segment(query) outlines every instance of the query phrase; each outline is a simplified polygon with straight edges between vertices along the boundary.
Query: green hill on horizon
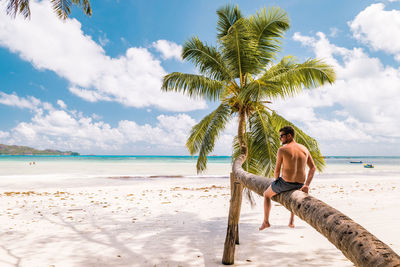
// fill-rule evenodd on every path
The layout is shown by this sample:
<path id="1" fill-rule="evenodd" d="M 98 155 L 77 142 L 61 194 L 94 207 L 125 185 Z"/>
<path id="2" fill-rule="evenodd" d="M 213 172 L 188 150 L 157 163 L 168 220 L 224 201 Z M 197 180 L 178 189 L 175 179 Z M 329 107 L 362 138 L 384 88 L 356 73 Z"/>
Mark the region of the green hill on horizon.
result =
<path id="1" fill-rule="evenodd" d="M 71 155 L 75 156 L 80 155 L 79 153 L 70 151 L 62 151 L 50 149 L 40 150 L 33 148 L 25 146 L 21 146 L 11 145 L 0 144 L 0 155 Z"/>

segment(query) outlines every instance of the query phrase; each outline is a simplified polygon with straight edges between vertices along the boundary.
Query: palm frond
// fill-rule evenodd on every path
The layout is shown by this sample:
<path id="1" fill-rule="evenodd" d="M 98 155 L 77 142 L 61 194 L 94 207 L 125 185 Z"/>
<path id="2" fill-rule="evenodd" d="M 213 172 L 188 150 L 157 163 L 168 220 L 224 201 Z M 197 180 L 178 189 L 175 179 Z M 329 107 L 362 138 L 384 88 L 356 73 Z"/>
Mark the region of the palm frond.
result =
<path id="1" fill-rule="evenodd" d="M 53 6 L 54 11 L 55 11 L 59 18 L 65 20 L 71 12 L 72 1 L 70 0 L 51 0 L 51 2 Z"/>
<path id="2" fill-rule="evenodd" d="M 227 34 L 219 39 L 223 59 L 230 68 L 234 78 L 238 78 L 242 79 L 247 72 L 251 74 L 258 73 L 262 68 L 259 59 L 258 45 L 255 34 L 252 30 L 248 19 L 244 18 L 241 18 L 234 23 L 230 28 Z"/>
<path id="3" fill-rule="evenodd" d="M 275 83 L 282 89 L 275 97 L 283 97 L 292 96 L 306 88 L 315 88 L 323 85 L 327 83 L 331 84 L 336 80 L 336 75 L 333 67 L 318 59 L 309 59 L 303 63 L 297 63 L 297 60 L 291 56 L 286 56 L 276 65 L 270 68 L 259 80 L 264 82 Z"/>
<path id="4" fill-rule="evenodd" d="M 6 10 L 7 15 L 9 15 L 14 18 L 15 18 L 18 13 L 19 13 L 25 18 L 30 18 L 31 15 L 29 3 L 29 0 L 9 0 Z"/>
<path id="5" fill-rule="evenodd" d="M 276 53 L 280 51 L 280 39 L 283 38 L 283 33 L 289 29 L 290 22 L 287 13 L 283 10 L 278 7 L 272 7 L 267 9 L 265 8 L 258 12 L 254 15 L 250 17 L 250 22 L 255 33 L 258 43 L 258 48 L 260 56 L 260 61 L 262 65 L 266 65 L 274 59 L 276 55 Z"/>
<path id="6" fill-rule="evenodd" d="M 274 127 L 271 125 L 270 114 L 262 109 L 257 109 L 249 118 L 249 131 L 247 132 L 245 137 L 248 148 L 248 156 L 242 167 L 247 171 L 258 175 L 262 175 L 273 178 L 276 161 L 276 155 L 280 146 L 279 133 L 276 132 Z M 233 158 L 235 158 L 240 154 L 239 147 L 240 149 L 236 136 L 233 146 L 234 147 Z"/>
<path id="7" fill-rule="evenodd" d="M 161 89 L 165 91 L 170 91 L 181 92 L 191 97 L 203 97 L 209 100 L 214 101 L 218 99 L 223 89 L 224 83 L 220 81 L 210 79 L 201 75 L 190 74 L 186 74 L 175 72 L 165 76 L 163 80 L 163 84 Z"/>
<path id="8" fill-rule="evenodd" d="M 220 81 L 229 79 L 232 77 L 221 55 L 216 48 L 203 43 L 196 37 L 193 37 L 184 43 L 182 54 L 182 59 L 190 61 L 200 70 L 198 71 L 211 79 L 221 80 Z"/>
<path id="9" fill-rule="evenodd" d="M 254 143 L 250 132 L 246 132 L 244 136 L 246 144 L 248 148 L 248 154 L 246 159 L 242 166 L 245 171 L 255 174 L 263 175 L 263 171 L 265 168 L 259 160 L 254 156 L 253 155 L 253 150 L 252 148 Z M 232 161 L 240 155 L 240 147 L 237 136 L 236 135 L 233 141 L 233 146 Z"/>
<path id="10" fill-rule="evenodd" d="M 253 152 L 254 152 L 252 148 L 254 142 L 252 138 L 251 133 L 248 132 L 244 134 L 244 136 L 248 149 L 248 154 L 246 159 L 242 165 L 242 168 L 246 171 L 251 173 L 260 175 L 264 175 L 263 171 L 265 168 L 259 160 L 254 156 L 253 157 Z M 237 135 L 234 139 L 233 146 L 232 161 L 240 155 L 240 147 Z M 248 188 L 244 188 L 244 194 L 247 199 L 253 208 L 256 204 L 252 193 Z"/>
<path id="11" fill-rule="evenodd" d="M 92 11 L 91 7 L 90 2 L 89 0 L 72 0 L 72 3 L 78 5 L 83 11 L 85 15 L 89 15 L 90 16 L 92 15 Z"/>
<path id="12" fill-rule="evenodd" d="M 258 160 L 263 167 L 264 168 L 259 171 L 263 172 L 261 174 L 272 178 L 274 174 L 276 159 L 277 152 L 280 146 L 279 133 L 280 132 L 276 132 L 274 127 L 273 127 L 270 113 L 262 109 L 257 109 L 252 115 L 249 119 L 251 123 L 251 128 L 250 129 L 252 137 L 253 143 L 252 148 L 253 152 L 252 153 L 254 157 Z"/>
<path id="13" fill-rule="evenodd" d="M 237 97 L 242 103 L 257 102 L 267 99 L 272 99 L 282 95 L 284 92 L 280 84 L 277 82 L 266 80 L 257 79 L 247 83 L 240 91 Z"/>
<path id="14" fill-rule="evenodd" d="M 231 108 L 227 105 L 221 104 L 218 108 L 204 118 L 196 125 L 192 129 L 189 137 L 186 143 L 186 147 L 187 147 L 191 155 L 193 155 L 198 152 L 199 153 L 196 167 L 198 174 L 206 169 L 207 161 L 207 155 L 213 151 L 216 139 L 217 139 L 221 131 L 225 128 L 226 124 L 229 120 L 231 115 Z"/>
<path id="15" fill-rule="evenodd" d="M 65 20 L 70 14 L 72 5 L 76 5 L 82 9 L 85 14 L 91 16 L 92 14 L 91 6 L 89 0 L 51 0 L 51 3 L 55 12 L 59 18 Z M 15 18 L 18 13 L 22 15 L 22 16 L 26 18 L 30 18 L 31 14 L 30 9 L 29 0 L 9 0 L 7 7 L 7 14 Z"/>
<path id="16" fill-rule="evenodd" d="M 320 151 L 317 141 L 313 138 L 309 136 L 305 133 L 299 128 L 292 123 L 276 113 L 272 112 L 271 116 L 271 120 L 272 124 L 275 128 L 277 133 L 283 127 L 288 125 L 292 126 L 295 130 L 295 141 L 300 144 L 304 145 L 310 152 L 311 155 L 318 170 L 321 172 L 325 166 L 325 161 Z"/>
<path id="17" fill-rule="evenodd" d="M 320 151 L 316 140 L 306 134 L 296 126 L 274 112 L 270 113 L 262 109 L 258 109 L 253 113 L 249 119 L 250 130 L 246 134 L 246 141 L 248 145 L 248 156 L 243 166 L 244 169 L 252 173 L 269 177 L 273 177 L 276 163 L 276 158 L 277 152 L 280 146 L 279 133 L 279 129 L 285 126 L 290 125 L 294 128 L 296 133 L 295 138 L 296 142 L 305 146 L 309 150 L 311 155 L 318 170 L 322 171 L 325 165 L 324 159 Z M 233 158 L 236 158 L 239 154 L 239 146 L 236 138 L 234 142 L 234 149 Z"/>
<path id="18" fill-rule="evenodd" d="M 218 19 L 217 24 L 217 37 L 218 39 L 225 36 L 228 32 L 230 28 L 238 19 L 242 18 L 242 15 L 237 5 L 235 6 L 231 5 L 227 5 L 217 10 Z"/>
<path id="19" fill-rule="evenodd" d="M 59 18 L 64 20 L 68 18 L 68 17 L 71 13 L 71 9 L 72 5 L 76 5 L 82 9 L 86 15 L 92 15 L 92 12 L 90 2 L 87 0 L 51 0 L 51 2 L 53 6 L 54 11 L 55 11 Z"/>

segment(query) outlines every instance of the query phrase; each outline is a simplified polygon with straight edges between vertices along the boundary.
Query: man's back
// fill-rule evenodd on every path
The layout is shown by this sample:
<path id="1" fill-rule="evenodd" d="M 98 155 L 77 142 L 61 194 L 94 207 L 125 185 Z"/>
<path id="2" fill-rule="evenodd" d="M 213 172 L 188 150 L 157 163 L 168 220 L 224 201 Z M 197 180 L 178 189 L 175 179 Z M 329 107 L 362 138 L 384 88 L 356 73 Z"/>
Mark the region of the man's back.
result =
<path id="1" fill-rule="evenodd" d="M 306 173 L 305 169 L 309 155 L 307 148 L 300 144 L 292 142 L 284 146 L 279 149 L 282 156 L 282 177 L 285 181 L 290 182 L 304 183 L 306 178 Z"/>
<path id="2" fill-rule="evenodd" d="M 279 130 L 280 140 L 283 146 L 278 150 L 275 170 L 274 174 L 275 180 L 271 184 L 264 192 L 264 220 L 259 229 L 260 230 L 270 227 L 269 217 L 271 206 L 271 198 L 280 193 L 299 189 L 304 192 L 308 193 L 310 183 L 313 178 L 315 170 L 315 165 L 308 149 L 302 145 L 296 143 L 294 139 L 295 133 L 292 126 L 285 126 Z M 289 223 L 289 227 L 294 227 L 294 215 L 292 211 Z M 309 168 L 309 170 L 306 181 L 306 175 L 305 168 L 307 164 Z"/>

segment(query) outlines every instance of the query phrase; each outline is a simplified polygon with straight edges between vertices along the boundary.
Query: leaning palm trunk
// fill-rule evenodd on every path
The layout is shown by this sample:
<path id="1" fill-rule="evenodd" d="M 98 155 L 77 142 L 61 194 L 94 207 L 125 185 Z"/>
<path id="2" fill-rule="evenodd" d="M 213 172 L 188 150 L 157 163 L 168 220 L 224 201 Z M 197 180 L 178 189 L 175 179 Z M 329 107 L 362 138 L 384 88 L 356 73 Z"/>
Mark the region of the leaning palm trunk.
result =
<path id="1" fill-rule="evenodd" d="M 350 260 L 357 266 L 400 266 L 400 256 L 395 253 L 392 249 L 347 216 L 318 199 L 298 190 L 281 193 L 271 198 L 284 206 L 313 227 L 324 236 L 341 251 Z M 249 189 L 262 196 L 264 192 L 271 183 L 270 179 L 249 173 L 243 170 L 242 165 L 246 158 L 246 154 L 242 154 L 233 162 L 233 173 L 235 178 L 242 184 Z M 226 264 L 233 264 L 233 257 L 231 263 L 227 258 L 222 261 Z"/>

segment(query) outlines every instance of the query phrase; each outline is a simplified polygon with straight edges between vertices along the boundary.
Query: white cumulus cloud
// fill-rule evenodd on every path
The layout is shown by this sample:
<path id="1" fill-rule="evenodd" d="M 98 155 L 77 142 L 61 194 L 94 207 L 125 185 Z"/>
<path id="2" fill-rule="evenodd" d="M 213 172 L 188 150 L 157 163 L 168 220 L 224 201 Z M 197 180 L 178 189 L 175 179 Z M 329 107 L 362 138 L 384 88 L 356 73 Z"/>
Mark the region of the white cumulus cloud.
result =
<path id="1" fill-rule="evenodd" d="M 69 90 L 70 92 L 89 102 L 106 101 L 111 101 L 110 97 L 109 97 L 102 93 L 96 90 L 90 90 L 79 88 L 75 86 L 73 86 L 69 88 Z"/>
<path id="2" fill-rule="evenodd" d="M 346 154 L 353 155 L 362 154 L 366 155 L 387 154 L 395 155 L 400 147 L 400 120 L 397 109 L 400 98 L 400 69 L 384 64 L 377 58 L 369 56 L 363 49 L 355 47 L 350 49 L 332 44 L 324 33 L 319 32 L 314 36 L 305 36 L 299 33 L 294 34 L 293 38 L 304 45 L 312 48 L 316 57 L 325 59 L 328 63 L 333 65 L 337 74 L 337 81 L 333 86 L 328 85 L 314 90 L 308 90 L 296 97 L 274 103 L 274 108 L 285 117 L 298 123 L 311 135 L 317 138 L 321 143 L 324 152 L 330 154 Z"/>
<path id="3" fill-rule="evenodd" d="M 349 25 L 355 38 L 360 41 L 371 46 L 375 50 L 381 50 L 394 55 L 396 60 L 400 61 L 400 10 L 385 10 L 385 5 L 382 3 L 377 3 L 369 6 L 358 14 L 353 21 L 349 22 Z"/>
<path id="4" fill-rule="evenodd" d="M 193 100 L 179 93 L 165 93 L 160 90 L 163 76 L 167 74 L 160 62 L 146 48 L 134 47 L 129 48 L 124 55 L 114 58 L 107 55 L 102 47 L 82 31 L 81 23 L 75 19 L 59 20 L 52 10 L 50 1 L 30 1 L 32 12 L 32 20 L 26 20 L 19 16 L 13 20 L 4 12 L 0 12 L 0 46 L 4 47 L 17 54 L 24 60 L 31 62 L 34 67 L 41 70 L 49 70 L 53 71 L 70 82 L 70 91 L 88 101 L 115 101 L 128 106 L 140 108 L 154 106 L 162 109 L 174 111 L 187 111 L 206 108 L 206 102 L 201 99 Z M 176 57 L 179 46 L 164 40 L 156 43 L 156 47 L 161 51 L 165 58 Z"/>
<path id="5" fill-rule="evenodd" d="M 61 107 L 60 108 L 64 109 L 68 107 L 67 106 L 64 101 L 60 100 L 57 100 L 57 104 Z"/>
<path id="6" fill-rule="evenodd" d="M 40 100 L 36 98 L 31 96 L 28 98 L 21 98 L 14 93 L 15 94 L 7 94 L 3 92 L 0 91 L 0 104 L 17 107 L 20 108 L 27 108 L 32 110 L 38 108 L 36 107 L 40 104 Z"/>
<path id="7" fill-rule="evenodd" d="M 182 61 L 181 52 L 182 54 L 182 46 L 170 41 L 166 40 L 158 40 L 152 44 L 155 49 L 160 52 L 163 58 L 165 59 L 169 59 L 174 58 L 178 60 Z"/>
<path id="8" fill-rule="evenodd" d="M 56 108 L 51 104 L 29 96 L 21 97 L 15 94 L 7 94 L 0 92 L 0 104 L 9 105 L 33 111 L 33 116 L 29 121 L 21 122 L 8 131 L 0 131 L 0 143 L 24 145 L 42 149 L 50 148 L 62 150 L 71 150 L 83 153 L 112 154 L 152 154 L 156 152 L 160 154 L 188 154 L 185 143 L 192 127 L 197 122 L 193 118 L 186 114 L 167 115 L 163 114 L 158 116 L 155 124 L 140 124 L 131 120 L 120 120 L 114 128 L 108 123 L 101 121 L 101 117 L 94 114 L 87 116 L 75 110 L 67 110 L 67 104 L 61 99 L 56 101 L 60 108 Z M 225 155 L 231 154 L 231 146 L 233 138 L 231 125 L 220 137 L 214 153 Z"/>
<path id="9" fill-rule="evenodd" d="M 9 137 L 9 133 L 8 132 L 0 131 L 0 140 L 2 140 Z"/>

